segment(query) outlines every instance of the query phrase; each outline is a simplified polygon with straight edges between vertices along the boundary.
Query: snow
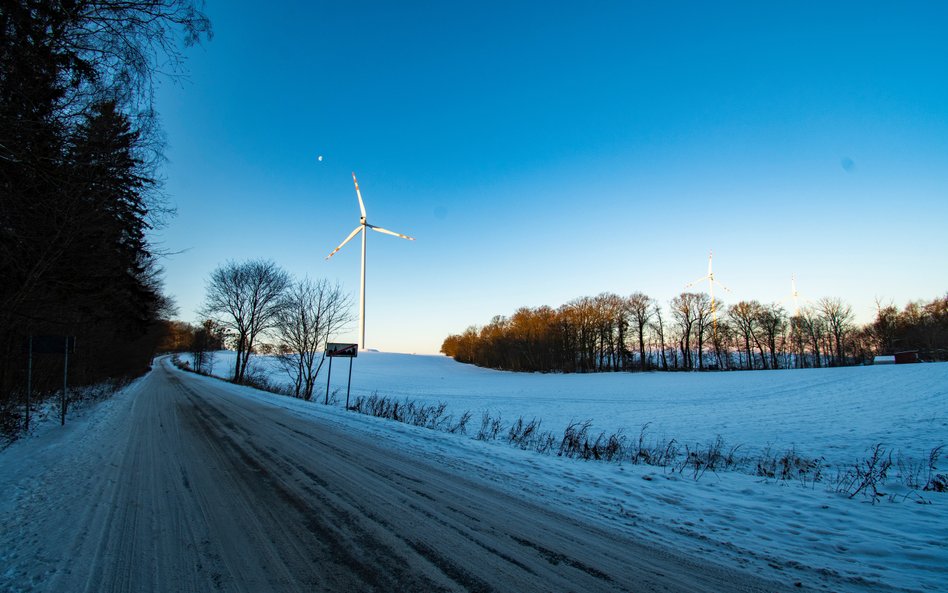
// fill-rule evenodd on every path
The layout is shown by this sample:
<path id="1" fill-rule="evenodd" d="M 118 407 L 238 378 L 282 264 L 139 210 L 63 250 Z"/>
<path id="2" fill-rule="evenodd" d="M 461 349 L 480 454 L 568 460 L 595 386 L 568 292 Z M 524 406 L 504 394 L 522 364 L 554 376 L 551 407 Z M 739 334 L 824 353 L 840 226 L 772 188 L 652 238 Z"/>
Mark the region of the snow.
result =
<path id="1" fill-rule="evenodd" d="M 706 473 L 700 480 L 642 465 L 586 462 L 523 451 L 498 442 L 489 443 L 346 412 L 339 407 L 324 406 L 187 375 L 294 415 L 369 435 L 393 447 L 465 472 L 469 477 L 583 518 L 586 522 L 665 545 L 694 556 L 744 568 L 783 582 L 801 582 L 806 589 L 868 591 L 888 590 L 939 591 L 946 590 L 948 495 L 926 493 L 927 505 L 898 496 L 874 505 L 865 497 L 849 498 L 819 486 L 809 488 L 735 472 Z M 919 457 L 948 439 L 948 364 L 898 365 L 879 367 L 736 373 L 557 375 L 503 373 L 462 365 L 443 357 L 361 352 L 353 367 L 353 392 L 446 401 L 453 412 L 493 410 L 509 421 L 520 415 L 542 418 L 547 429 L 564 425 L 572 419 L 592 419 L 596 428 L 634 431 L 648 421 L 650 433 L 700 443 L 720 434 L 729 443 L 743 443 L 746 447 L 787 446 L 844 463 L 865 457 L 865 447 L 880 442 Z M 51 430 L 13 444 L 0 455 L 0 590 L 27 591 L 42 580 L 21 568 L 27 558 L 40 563 L 72 511 L 59 505 L 86 492 L 107 451 L 128 439 L 128 429 L 122 422 L 135 398 L 136 383 L 62 430 Z M 332 385 L 344 394 L 348 364 L 334 364 Z M 220 354 L 214 371 L 226 376 L 231 354 Z M 279 376 L 269 359 L 257 358 L 255 363 Z"/>
<path id="2" fill-rule="evenodd" d="M 473 412 L 475 420 L 486 410 L 510 422 L 520 417 L 541 419 L 544 427 L 558 433 L 572 421 L 592 420 L 594 430 L 621 431 L 636 439 L 645 423 L 648 437 L 658 440 L 676 438 L 680 443 L 705 444 L 720 435 L 729 446 L 741 445 L 741 451 L 786 450 L 792 447 L 802 457 L 824 457 L 829 465 L 849 464 L 867 457 L 867 450 L 877 444 L 913 459 L 927 459 L 932 447 L 948 444 L 948 363 L 791 370 L 702 373 L 632 373 L 554 374 L 502 372 L 461 364 L 443 356 L 363 352 L 353 361 L 352 395 L 383 395 L 429 402 L 445 401 L 451 413 Z M 286 376 L 271 357 L 254 357 L 253 364 L 276 381 L 286 381 Z M 331 388 L 345 398 L 348 361 L 335 361 Z M 232 370 L 233 352 L 220 352 L 215 359 L 214 374 L 227 377 Z M 322 394 L 325 389 L 325 366 L 316 384 Z"/>
<path id="3" fill-rule="evenodd" d="M 912 498 L 893 497 L 878 504 L 794 482 L 778 482 L 736 472 L 707 473 L 698 481 L 651 466 L 586 462 L 541 455 L 496 442 L 489 443 L 354 414 L 290 398 L 255 392 L 251 395 L 301 414 L 326 415 L 357 430 L 372 430 L 401 447 L 449 464 L 462 462 L 483 467 L 482 478 L 581 515 L 590 522 L 617 528 L 698 555 L 764 572 L 790 576 L 810 585 L 824 574 L 840 578 L 829 589 L 940 591 L 946 590 L 948 503 L 947 494 L 925 493 L 926 504 L 915 504 Z M 757 372 L 564 375 L 511 373 L 481 369 L 438 356 L 361 352 L 353 367 L 353 394 L 374 394 L 446 401 L 456 414 L 466 409 L 500 411 L 508 421 L 520 415 L 542 418 L 548 426 L 588 417 L 600 428 L 636 427 L 650 421 L 652 431 L 699 442 L 719 434 L 729 441 L 761 447 L 783 444 L 845 462 L 866 458 L 866 447 L 877 442 L 926 458 L 931 447 L 948 442 L 948 363 Z M 334 365 L 332 388 L 345 390 L 348 365 Z M 220 353 L 214 371 L 226 376 L 230 353 Z M 272 361 L 261 356 L 255 364 L 280 378 Z"/>
<path id="4" fill-rule="evenodd" d="M 113 397 L 103 400 L 84 401 L 69 408 L 65 425 L 60 427 L 59 406 L 50 402 L 41 406 L 42 412 L 36 415 L 30 435 L 14 442 L 0 453 L 0 553 L 0 591 L 20 592 L 44 590 L 42 585 L 50 574 L 45 568 L 48 550 L 61 544 L 74 517 L 85 511 L 85 494 L 92 490 L 96 478 L 102 471 L 102 462 L 121 440 L 128 437 L 129 427 L 121 421 L 127 416 L 137 390 L 141 384 L 141 378 L 128 385 Z"/>

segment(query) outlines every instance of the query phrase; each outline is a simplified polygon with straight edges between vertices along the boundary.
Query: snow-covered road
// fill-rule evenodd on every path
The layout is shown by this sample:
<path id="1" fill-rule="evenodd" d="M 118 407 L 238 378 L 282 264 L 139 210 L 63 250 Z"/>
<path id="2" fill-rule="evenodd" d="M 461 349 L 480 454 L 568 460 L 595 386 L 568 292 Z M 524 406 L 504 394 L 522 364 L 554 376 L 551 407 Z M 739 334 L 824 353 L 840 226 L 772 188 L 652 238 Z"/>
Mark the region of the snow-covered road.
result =
<path id="1" fill-rule="evenodd" d="M 516 495 L 516 474 L 484 477 L 485 468 L 421 457 L 397 450 L 374 430 L 358 431 L 353 424 L 295 414 L 293 410 L 239 395 L 232 386 L 178 372 L 165 363 L 106 406 L 105 412 L 77 428 L 28 443 L 30 464 L 18 460 L 25 448 L 0 458 L 5 495 L 0 511 L 5 533 L 0 589 L 12 591 L 440 591 L 775 591 L 787 587 L 648 543 L 635 542 L 622 533 L 539 503 L 535 492 Z"/>

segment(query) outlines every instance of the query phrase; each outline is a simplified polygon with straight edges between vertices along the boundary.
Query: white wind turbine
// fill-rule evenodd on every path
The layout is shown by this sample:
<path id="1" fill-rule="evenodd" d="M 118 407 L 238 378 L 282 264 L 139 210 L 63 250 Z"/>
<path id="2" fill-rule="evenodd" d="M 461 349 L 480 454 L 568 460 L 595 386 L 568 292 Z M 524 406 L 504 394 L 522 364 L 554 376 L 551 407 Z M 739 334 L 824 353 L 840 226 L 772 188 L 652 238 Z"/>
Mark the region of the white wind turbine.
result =
<path id="1" fill-rule="evenodd" d="M 800 310 L 800 304 L 799 302 L 801 298 L 796 286 L 795 281 L 795 274 L 791 274 L 791 294 L 783 300 L 792 299 L 794 304 L 794 316 L 799 316 Z M 806 302 L 810 302 L 807 298 L 802 299 Z"/>
<path id="2" fill-rule="evenodd" d="M 382 233 L 409 240 L 414 242 L 414 238 L 367 223 L 365 208 L 359 188 L 355 173 L 353 171 L 352 175 L 361 213 L 359 226 L 355 228 L 345 240 L 326 257 L 327 260 L 337 253 L 341 248 L 358 234 L 362 233 L 361 279 L 360 290 L 360 312 L 359 323 L 360 349 L 365 350 L 365 289 L 366 267 L 366 228 Z"/>
<path id="3" fill-rule="evenodd" d="M 715 279 L 712 268 L 713 249 L 709 254 L 708 274 L 690 283 L 685 286 L 686 289 L 706 280 L 708 281 L 709 291 L 711 299 L 711 307 L 713 322 L 713 332 L 716 341 L 717 326 L 716 303 L 714 296 L 714 285 L 717 284 L 727 292 L 731 292 L 728 288 L 717 280 Z"/>

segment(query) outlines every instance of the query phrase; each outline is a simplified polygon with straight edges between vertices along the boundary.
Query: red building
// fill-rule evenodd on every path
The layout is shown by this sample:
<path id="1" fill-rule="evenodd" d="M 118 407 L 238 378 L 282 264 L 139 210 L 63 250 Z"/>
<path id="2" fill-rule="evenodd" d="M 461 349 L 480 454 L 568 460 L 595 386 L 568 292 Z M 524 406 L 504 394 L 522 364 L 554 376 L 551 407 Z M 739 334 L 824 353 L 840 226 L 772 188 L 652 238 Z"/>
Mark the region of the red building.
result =
<path id="1" fill-rule="evenodd" d="M 894 354 L 896 364 L 918 363 L 918 350 L 912 350 L 908 351 L 898 352 Z"/>

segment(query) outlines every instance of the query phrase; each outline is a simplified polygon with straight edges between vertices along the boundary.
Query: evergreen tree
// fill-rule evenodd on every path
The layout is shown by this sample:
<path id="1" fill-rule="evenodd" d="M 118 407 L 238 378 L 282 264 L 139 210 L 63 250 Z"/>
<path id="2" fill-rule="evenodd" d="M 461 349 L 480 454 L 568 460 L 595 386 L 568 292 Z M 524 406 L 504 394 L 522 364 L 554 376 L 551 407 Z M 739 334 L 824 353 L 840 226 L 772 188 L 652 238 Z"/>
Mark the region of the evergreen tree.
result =
<path id="1" fill-rule="evenodd" d="M 15 426 L 16 407 L 25 384 L 25 345 L 29 335 L 73 335 L 81 346 L 70 365 L 73 384 L 142 371 L 146 367 L 158 340 L 156 320 L 171 302 L 160 293 L 160 282 L 146 236 L 155 204 L 155 182 L 141 155 L 150 152 L 154 157 L 153 75 L 159 62 L 175 68 L 182 62 L 178 42 L 181 32 L 187 44 L 210 34 L 210 24 L 194 0 L 1 0 L 0 5 L 0 289 L 0 426 Z M 42 369 L 34 375 L 34 385 L 43 390 Z"/>

